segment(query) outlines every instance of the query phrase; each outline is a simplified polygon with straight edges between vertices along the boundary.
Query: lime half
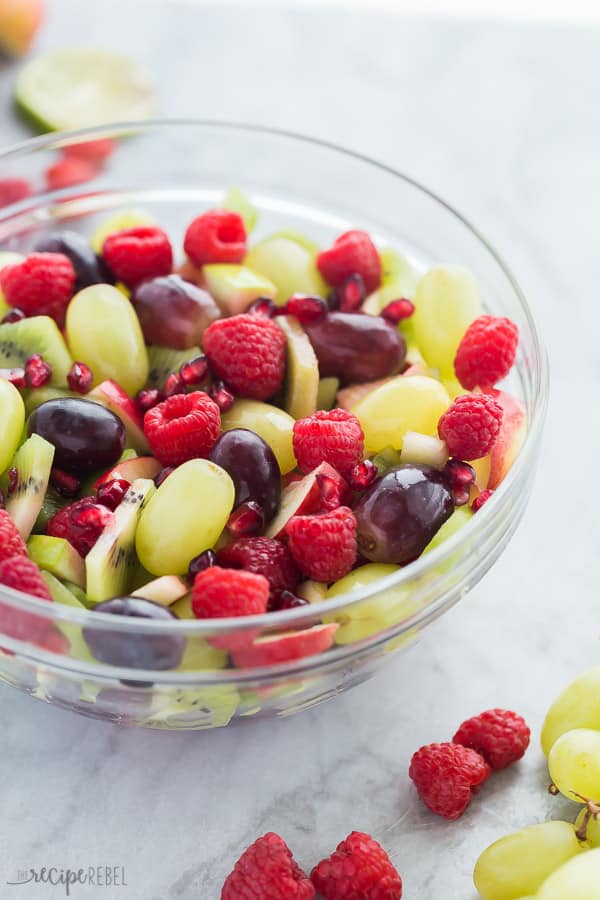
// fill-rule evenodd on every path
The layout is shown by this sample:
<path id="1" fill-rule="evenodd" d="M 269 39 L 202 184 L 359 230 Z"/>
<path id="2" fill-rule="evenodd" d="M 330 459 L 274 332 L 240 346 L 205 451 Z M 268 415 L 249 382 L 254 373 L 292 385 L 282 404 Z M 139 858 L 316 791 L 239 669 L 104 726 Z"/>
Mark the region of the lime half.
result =
<path id="1" fill-rule="evenodd" d="M 18 77 L 15 94 L 16 103 L 24 113 L 46 131 L 80 128 L 104 123 L 147 118 L 152 113 L 154 89 L 143 70 L 131 59 L 108 51 L 85 48 L 73 48 L 53 51 L 39 57 L 24 66 Z"/>

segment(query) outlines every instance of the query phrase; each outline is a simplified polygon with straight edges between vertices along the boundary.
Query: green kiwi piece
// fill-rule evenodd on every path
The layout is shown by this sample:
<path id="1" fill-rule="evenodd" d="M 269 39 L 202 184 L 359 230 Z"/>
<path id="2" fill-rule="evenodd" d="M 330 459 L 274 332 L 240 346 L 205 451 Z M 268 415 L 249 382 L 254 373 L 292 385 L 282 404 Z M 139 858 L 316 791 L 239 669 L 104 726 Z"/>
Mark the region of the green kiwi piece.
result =
<path id="1" fill-rule="evenodd" d="M 63 581 L 69 581 L 84 589 L 85 585 L 85 565 L 83 559 L 71 544 L 63 538 L 37 534 L 31 537 L 27 545 L 30 558 L 41 568 L 49 572 Z"/>
<path id="2" fill-rule="evenodd" d="M 184 350 L 177 350 L 172 348 L 154 345 L 147 347 L 150 369 L 147 385 L 147 389 L 155 389 L 162 390 L 169 375 L 178 372 L 182 364 L 202 354 L 201 348 L 195 347 Z"/>
<path id="3" fill-rule="evenodd" d="M 135 536 L 140 515 L 145 504 L 156 489 L 152 479 L 137 479 L 131 486 L 120 505 L 116 509 L 112 521 L 107 525 L 85 560 L 88 601 L 94 605 L 108 599 L 128 593 L 138 565 L 135 549 Z"/>
<path id="4" fill-rule="evenodd" d="M 34 354 L 39 354 L 52 368 L 51 384 L 55 387 L 67 387 L 67 376 L 73 364 L 68 348 L 55 321 L 47 316 L 36 316 L 11 323 L 0 325 L 0 368 L 23 367 L 27 359 Z"/>
<path id="5" fill-rule="evenodd" d="M 23 443 L 14 456 L 8 471 L 16 468 L 17 482 L 13 490 L 8 493 L 8 472 L 3 476 L 2 485 L 7 497 L 6 509 L 24 539 L 28 539 L 40 513 L 46 494 L 55 451 L 54 446 L 37 434 L 33 434 Z"/>
<path id="6" fill-rule="evenodd" d="M 96 662 L 83 638 L 81 625 L 57 620 L 56 626 L 70 642 L 69 657 L 92 662 Z M 54 602 L 77 609 L 82 610 L 86 608 L 71 589 L 48 571 L 42 570 L 41 575 L 47 586 Z"/>

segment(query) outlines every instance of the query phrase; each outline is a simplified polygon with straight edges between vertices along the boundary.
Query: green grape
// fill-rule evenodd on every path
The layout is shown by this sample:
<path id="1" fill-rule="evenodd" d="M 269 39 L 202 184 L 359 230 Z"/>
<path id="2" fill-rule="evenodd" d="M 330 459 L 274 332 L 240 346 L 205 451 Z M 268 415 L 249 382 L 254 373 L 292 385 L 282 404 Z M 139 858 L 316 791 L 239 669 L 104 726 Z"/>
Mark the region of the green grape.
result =
<path id="1" fill-rule="evenodd" d="M 457 507 L 450 517 L 441 527 L 423 552 L 423 555 L 429 553 L 445 541 L 451 537 L 466 524 L 473 517 L 473 510 L 467 505 L 463 506 Z M 451 567 L 455 561 L 454 556 L 444 564 L 443 571 Z"/>
<path id="2" fill-rule="evenodd" d="M 579 835 L 580 839 L 584 839 L 589 846 L 593 848 L 600 848 L 600 805 L 592 802 L 589 809 L 584 807 L 580 812 L 576 820 L 575 825 L 577 832 L 581 832 Z"/>
<path id="3" fill-rule="evenodd" d="M 562 734 L 576 728 L 590 728 L 600 730 L 600 665 L 586 671 L 570 684 L 552 704 L 543 723 L 541 738 L 542 748 L 546 756 L 550 751 L 551 747 Z"/>
<path id="4" fill-rule="evenodd" d="M 94 232 L 91 238 L 90 243 L 94 251 L 98 254 L 102 253 L 103 246 L 105 239 L 110 235 L 131 228 L 139 226 L 152 225 L 156 223 L 153 217 L 147 212 L 140 210 L 130 209 L 116 212 L 102 222 L 100 224 Z"/>
<path id="5" fill-rule="evenodd" d="M 443 375 L 453 377 L 454 373 L 454 358 L 459 344 L 469 324 L 482 313 L 482 309 L 478 282 L 470 271 L 460 266 L 448 265 L 431 268 L 420 280 L 417 286 L 415 296 L 415 313 L 411 318 L 411 322 L 417 342 L 428 364 L 439 369 Z"/>
<path id="6" fill-rule="evenodd" d="M 139 321 L 131 303 L 117 288 L 109 285 L 92 285 L 77 293 L 68 307 L 66 322 L 67 341 L 74 358 L 87 364 L 93 372 L 95 385 L 109 378 L 117 382 L 131 397 L 144 387 L 148 378 L 149 370 L 148 355 Z"/>
<path id="7" fill-rule="evenodd" d="M 549 821 L 519 830 L 496 841 L 483 851 L 476 863 L 473 876 L 475 886 L 483 900 L 518 900 L 524 892 L 535 893 L 550 874 L 565 862 L 582 852 L 583 848 L 576 837 L 573 825 L 563 821 Z"/>
<path id="8" fill-rule="evenodd" d="M 600 849 L 593 849 L 570 860 L 558 868 L 544 883 L 536 896 L 536 900 L 600 900 Z"/>
<path id="9" fill-rule="evenodd" d="M 225 526 L 233 507 L 235 492 L 234 484 L 228 473 L 215 464 L 205 459 L 193 459 L 179 466 L 159 487 L 142 511 L 136 533 L 136 547 L 138 558 L 144 568 L 154 575 L 185 574 L 192 558 L 215 545 Z"/>
<path id="10" fill-rule="evenodd" d="M 437 436 L 438 420 L 450 404 L 450 398 L 442 384 L 434 378 L 419 375 L 408 377 L 399 376 L 376 388 L 356 404 L 352 410 L 359 419 L 365 434 L 365 453 L 370 454 L 378 453 L 388 447 L 401 450 L 404 435 L 409 431 L 418 432 L 426 435 Z"/>
<path id="11" fill-rule="evenodd" d="M 276 304 L 283 305 L 294 292 L 325 296 L 327 288 L 316 267 L 314 255 L 298 241 L 287 237 L 272 236 L 266 238 L 250 250 L 244 260 L 245 265 L 269 279 L 277 288 Z"/>
<path id="12" fill-rule="evenodd" d="M 229 411 L 222 415 L 222 430 L 227 431 L 239 428 L 244 428 L 255 432 L 271 447 L 279 465 L 282 474 L 286 474 L 295 469 L 297 465 L 293 449 L 293 433 L 294 419 L 288 413 L 272 405 L 249 399 L 237 399 Z"/>
<path id="13" fill-rule="evenodd" d="M 553 783 L 563 795 L 572 800 L 593 799 L 600 798 L 600 732 L 592 729 L 575 729 L 562 735 L 553 745 L 548 756 L 548 764 L 551 778 Z"/>
<path id="14" fill-rule="evenodd" d="M 0 443 L 0 474 L 8 467 L 19 445 L 22 436 L 25 420 L 25 407 L 19 391 L 8 381 L 0 378 L 0 421 L 2 425 L 2 437 Z"/>

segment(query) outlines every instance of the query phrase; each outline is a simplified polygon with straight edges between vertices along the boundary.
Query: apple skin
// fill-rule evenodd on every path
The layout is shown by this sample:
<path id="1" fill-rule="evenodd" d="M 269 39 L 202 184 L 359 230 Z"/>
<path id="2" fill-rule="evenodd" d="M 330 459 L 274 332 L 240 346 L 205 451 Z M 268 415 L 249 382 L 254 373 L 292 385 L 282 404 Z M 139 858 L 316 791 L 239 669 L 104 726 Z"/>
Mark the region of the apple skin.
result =
<path id="1" fill-rule="evenodd" d="M 107 407 L 122 420 L 127 432 L 127 445 L 142 454 L 148 454 L 150 450 L 143 428 L 143 415 L 129 396 L 115 381 L 109 379 L 102 382 L 88 395 L 88 399 L 93 400 Z"/>
<path id="2" fill-rule="evenodd" d="M 527 416 L 523 402 L 511 394 L 496 389 L 487 391 L 503 409 L 503 419 L 499 434 L 490 455 L 490 474 L 486 487 L 493 490 L 497 488 L 504 478 L 513 464 L 523 445 L 527 431 Z"/>
<path id="3" fill-rule="evenodd" d="M 293 631 L 270 635 L 258 638 L 251 643 L 232 651 L 232 660 L 237 668 L 253 668 L 301 659 L 325 651 L 332 646 L 335 632 L 339 626 L 335 623 L 317 625 L 301 631 Z"/>
<path id="4" fill-rule="evenodd" d="M 12 56 L 17 57 L 23 56 L 29 49 L 40 26 L 44 12 L 44 5 L 43 0 L 0 0 L 0 49 Z"/>
<path id="5" fill-rule="evenodd" d="M 97 478 L 92 487 L 96 490 L 102 485 L 107 483 L 115 479 L 124 479 L 131 483 L 139 478 L 155 478 L 163 468 L 161 464 L 153 457 L 149 456 L 138 456 L 116 464 L 109 470 Z"/>

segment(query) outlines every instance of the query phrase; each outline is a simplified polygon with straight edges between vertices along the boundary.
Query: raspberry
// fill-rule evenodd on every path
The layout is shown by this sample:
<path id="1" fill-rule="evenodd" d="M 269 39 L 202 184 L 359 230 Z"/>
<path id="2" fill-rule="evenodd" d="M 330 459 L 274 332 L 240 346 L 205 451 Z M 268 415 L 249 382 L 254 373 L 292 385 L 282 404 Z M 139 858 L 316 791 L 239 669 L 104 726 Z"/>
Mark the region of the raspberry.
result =
<path id="1" fill-rule="evenodd" d="M 0 208 L 13 204 L 30 196 L 33 192 L 32 186 L 27 180 L 20 178 L 5 178 L 0 180 Z"/>
<path id="2" fill-rule="evenodd" d="M 172 248 L 168 237 L 165 232 L 154 226 L 138 226 L 114 233 L 105 239 L 102 250 L 102 256 L 114 276 L 128 287 L 133 288 L 145 279 L 167 275 L 171 273 L 173 262 Z"/>
<path id="3" fill-rule="evenodd" d="M 266 577 L 270 585 L 269 608 L 276 608 L 282 591 L 293 592 L 299 582 L 300 574 L 287 547 L 279 541 L 264 537 L 238 538 L 218 552 L 218 564 L 227 568 L 243 569 Z"/>
<path id="4" fill-rule="evenodd" d="M 409 775 L 413 781 L 422 800 L 431 811 L 449 820 L 455 820 L 462 815 L 470 803 L 472 794 L 488 777 L 491 770 L 483 758 L 475 750 L 452 743 L 440 743 L 421 747 L 413 756 L 410 764 Z"/>
<path id="5" fill-rule="evenodd" d="M 64 254 L 50 253 L 33 253 L 21 262 L 4 267 L 0 272 L 0 287 L 9 305 L 21 309 L 28 316 L 46 315 L 52 317 L 61 328 L 64 323 L 66 309 L 73 294 L 76 275 L 71 261 Z"/>
<path id="6" fill-rule="evenodd" d="M 211 566 L 198 573 L 195 579 L 192 594 L 192 608 L 196 618 L 238 617 L 265 613 L 267 607 L 269 592 L 269 582 L 265 576 L 248 571 L 221 568 L 220 566 Z"/>
<path id="7" fill-rule="evenodd" d="M 71 187 L 88 182 L 94 178 L 98 173 L 98 166 L 88 160 L 72 156 L 63 156 L 55 163 L 47 169 L 45 173 L 46 183 L 48 190 L 56 190 Z"/>
<path id="8" fill-rule="evenodd" d="M 243 218 L 238 213 L 222 209 L 215 209 L 198 216 L 187 228 L 184 241 L 184 248 L 187 255 L 195 266 L 201 266 L 211 263 L 241 263 L 246 253 L 246 230 Z"/>
<path id="9" fill-rule="evenodd" d="M 228 384 L 238 395 L 262 401 L 271 397 L 281 386 L 285 372 L 286 342 L 283 331 L 270 318 L 249 314 L 241 314 L 213 322 L 205 332 L 203 338 L 204 350 L 214 373 Z"/>
<path id="10" fill-rule="evenodd" d="M 293 449 L 300 470 L 307 474 L 324 461 L 330 464 L 345 478 L 349 478 L 355 466 L 362 462 L 364 447 L 364 434 L 358 418 L 347 410 L 337 408 L 330 411 L 319 411 L 295 422 L 293 428 Z"/>
<path id="11" fill-rule="evenodd" d="M 251 846 L 247 848 L 224 883 L 221 894 L 221 900 L 313 900 L 315 891 L 311 882 L 294 860 L 291 852 L 281 837 L 271 832 L 257 839 Z"/>
<path id="12" fill-rule="evenodd" d="M 529 745 L 530 739 L 530 730 L 523 718 L 514 712 L 500 709 L 491 709 L 463 722 L 452 739 L 454 743 L 473 749 L 481 755 L 493 770 L 503 769 L 523 757 Z"/>
<path id="13" fill-rule="evenodd" d="M 357 526 L 354 514 L 348 507 L 341 506 L 333 510 L 318 516 L 297 515 L 291 518 L 285 530 L 289 540 L 289 548 L 296 563 L 304 575 L 312 579 L 323 582 L 337 581 L 348 573 L 355 561 L 357 551 L 356 534 Z"/>
<path id="14" fill-rule="evenodd" d="M 163 466 L 176 466 L 190 459 L 208 456 L 220 433 L 221 420 L 219 407 L 205 392 L 199 391 L 189 394 L 175 394 L 146 412 L 144 418 L 144 431 L 154 455 Z"/>
<path id="15" fill-rule="evenodd" d="M 462 386 L 469 391 L 478 386 L 483 388 L 493 386 L 508 374 L 514 362 L 519 338 L 518 327 L 509 318 L 484 315 L 476 319 L 467 329 L 459 345 L 454 362 L 455 373 Z"/>
<path id="16" fill-rule="evenodd" d="M 441 417 L 438 424 L 439 437 L 446 442 L 449 454 L 462 460 L 474 460 L 489 454 L 498 436 L 502 422 L 503 412 L 502 407 L 488 395 L 481 394 L 459 395 Z"/>
<path id="17" fill-rule="evenodd" d="M 64 538 L 73 546 L 82 557 L 86 556 L 95 544 L 105 527 L 112 519 L 112 513 L 106 506 L 99 504 L 91 497 L 85 497 L 65 507 L 54 515 L 48 522 L 46 526 L 46 532 L 49 536 Z"/>
<path id="18" fill-rule="evenodd" d="M 322 860 L 313 870 L 311 874 L 312 883 L 325 900 L 400 900 L 402 893 L 402 880 L 386 852 L 379 843 L 367 834 L 354 831 L 338 845 L 336 851 L 327 859 Z"/>
<path id="19" fill-rule="evenodd" d="M 352 230 L 342 234 L 335 240 L 333 247 L 318 254 L 317 259 L 317 266 L 325 281 L 334 287 L 341 287 L 350 276 L 357 274 L 362 277 L 367 294 L 376 290 L 381 282 L 381 262 L 379 254 L 369 235 L 365 232 L 357 230 Z"/>
<path id="20" fill-rule="evenodd" d="M 4 509 L 0 509 L 0 561 L 16 556 L 27 556 L 27 548 L 16 526 L 10 516 Z"/>
<path id="21" fill-rule="evenodd" d="M 22 555 L 18 555 L 0 560 L 0 584 L 13 589 L 17 590 L 50 602 L 52 598 L 38 567 L 33 561 Z M 0 631 L 6 635 L 17 640 L 25 640 L 37 642 L 43 639 L 49 629 L 50 625 L 42 616 L 20 610 L 5 604 L 0 603 Z"/>
<path id="22" fill-rule="evenodd" d="M 68 157 L 74 157 L 92 162 L 102 163 L 116 150 L 116 141 L 110 138 L 104 138 L 69 145 L 63 149 L 63 154 Z"/>

